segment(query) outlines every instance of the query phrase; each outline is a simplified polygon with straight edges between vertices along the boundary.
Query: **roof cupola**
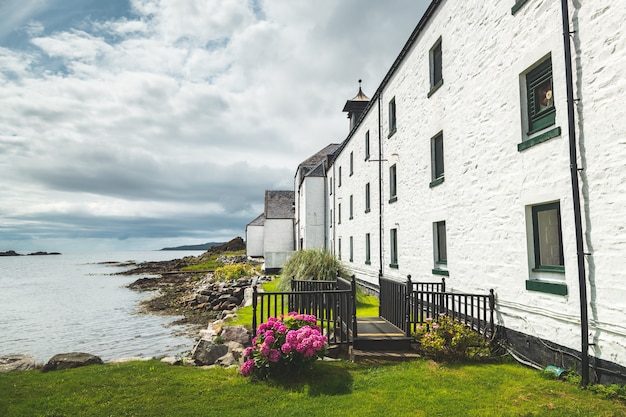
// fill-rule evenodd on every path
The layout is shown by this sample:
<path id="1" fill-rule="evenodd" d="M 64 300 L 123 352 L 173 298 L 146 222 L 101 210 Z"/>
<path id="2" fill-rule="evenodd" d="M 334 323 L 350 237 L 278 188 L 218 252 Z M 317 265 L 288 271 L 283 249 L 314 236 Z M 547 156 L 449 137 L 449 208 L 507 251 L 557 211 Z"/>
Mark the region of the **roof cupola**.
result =
<path id="1" fill-rule="evenodd" d="M 356 124 L 364 110 L 367 106 L 370 100 L 363 92 L 361 86 L 362 80 L 358 79 L 359 87 L 358 93 L 353 99 L 347 100 L 342 112 L 348 112 L 347 116 L 350 120 L 350 129 L 351 131 Z"/>

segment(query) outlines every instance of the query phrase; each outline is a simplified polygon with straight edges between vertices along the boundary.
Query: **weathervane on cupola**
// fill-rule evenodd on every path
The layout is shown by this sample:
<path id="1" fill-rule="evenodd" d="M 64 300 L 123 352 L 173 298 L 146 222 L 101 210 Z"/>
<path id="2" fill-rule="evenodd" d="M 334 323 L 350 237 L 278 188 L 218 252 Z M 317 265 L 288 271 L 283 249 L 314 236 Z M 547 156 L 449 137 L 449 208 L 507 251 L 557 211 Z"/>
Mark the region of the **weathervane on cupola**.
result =
<path id="1" fill-rule="evenodd" d="M 358 93 L 353 99 L 347 100 L 345 105 L 342 111 L 348 113 L 347 117 L 350 119 L 350 129 L 351 131 L 359 119 L 364 110 L 367 106 L 370 100 L 363 92 L 361 86 L 362 80 L 358 79 L 359 87 Z"/>

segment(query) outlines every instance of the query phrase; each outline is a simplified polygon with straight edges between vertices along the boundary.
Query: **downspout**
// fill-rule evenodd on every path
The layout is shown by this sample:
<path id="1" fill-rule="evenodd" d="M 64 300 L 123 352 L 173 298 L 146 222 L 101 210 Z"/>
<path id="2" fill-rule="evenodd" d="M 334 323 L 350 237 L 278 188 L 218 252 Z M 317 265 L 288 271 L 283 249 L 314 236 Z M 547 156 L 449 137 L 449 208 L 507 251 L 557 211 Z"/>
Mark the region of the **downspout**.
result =
<path id="1" fill-rule="evenodd" d="M 378 171 L 379 199 L 379 278 L 383 276 L 383 212 L 382 214 L 383 204 L 382 167 L 383 158 L 382 149 L 382 118 L 381 114 L 382 110 L 381 103 L 382 99 L 381 94 L 378 94 L 378 150 L 379 154 L 378 161 Z"/>
<path id="2" fill-rule="evenodd" d="M 589 382 L 589 334 L 588 330 L 587 293 L 584 252 L 578 172 L 577 157 L 577 147 L 575 127 L 575 119 L 572 66 L 569 21 L 568 0 L 561 0 L 564 47 L 565 67 L 567 98 L 569 144 L 570 156 L 570 168 L 572 188 L 577 255 L 580 308 L 581 334 L 581 374 L 582 378 L 581 385 L 586 386 Z"/>

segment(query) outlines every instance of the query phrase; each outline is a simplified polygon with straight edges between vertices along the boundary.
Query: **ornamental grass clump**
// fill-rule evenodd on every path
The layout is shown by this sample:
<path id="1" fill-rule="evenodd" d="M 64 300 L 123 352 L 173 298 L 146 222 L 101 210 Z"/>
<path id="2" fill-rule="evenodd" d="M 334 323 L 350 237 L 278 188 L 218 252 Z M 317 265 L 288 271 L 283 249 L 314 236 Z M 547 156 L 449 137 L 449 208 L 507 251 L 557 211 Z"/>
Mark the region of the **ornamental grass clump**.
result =
<path id="1" fill-rule="evenodd" d="M 286 317 L 282 315 L 277 318 L 269 318 L 266 323 L 261 324 L 257 330 L 257 335 L 252 341 L 252 346 L 246 349 L 244 355 L 244 363 L 240 369 L 242 375 L 262 379 L 287 373 L 292 374 L 298 374 L 305 370 L 310 368 L 314 361 L 324 356 L 327 352 L 327 337 L 322 335 L 320 327 L 316 325 L 316 319 L 315 315 L 299 314 L 291 311 Z"/>
<path id="2" fill-rule="evenodd" d="M 418 342 L 418 349 L 421 354 L 428 357 L 439 360 L 462 360 L 475 359 L 489 355 L 489 343 L 478 333 L 473 330 L 467 325 L 443 314 L 438 317 L 436 321 L 431 318 L 426 319 L 426 323 L 417 327 L 413 335 Z"/>

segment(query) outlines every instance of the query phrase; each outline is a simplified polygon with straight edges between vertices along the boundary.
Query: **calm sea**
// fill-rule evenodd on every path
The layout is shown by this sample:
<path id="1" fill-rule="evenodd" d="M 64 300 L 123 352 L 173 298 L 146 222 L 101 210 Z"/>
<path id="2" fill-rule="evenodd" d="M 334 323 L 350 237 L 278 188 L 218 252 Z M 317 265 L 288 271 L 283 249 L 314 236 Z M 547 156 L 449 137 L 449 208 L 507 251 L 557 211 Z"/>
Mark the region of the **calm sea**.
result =
<path id="1" fill-rule="evenodd" d="M 99 262 L 154 261 L 176 259 L 189 255 L 200 255 L 202 251 L 142 251 L 138 252 L 97 252 L 68 253 L 52 256 L 34 256 L 0 257 L 0 355 L 22 353 L 34 355 L 38 362 L 46 362 L 55 354 L 77 351 L 89 353 L 99 356 L 105 361 L 129 357 L 149 357 L 163 355 L 175 355 L 193 348 L 194 339 L 185 334 L 185 327 L 171 325 L 178 317 L 143 314 L 139 312 L 139 302 L 150 297 L 155 293 L 139 293 L 124 287 L 142 276 L 117 276 L 112 274 L 129 268 L 98 264 Z"/>

